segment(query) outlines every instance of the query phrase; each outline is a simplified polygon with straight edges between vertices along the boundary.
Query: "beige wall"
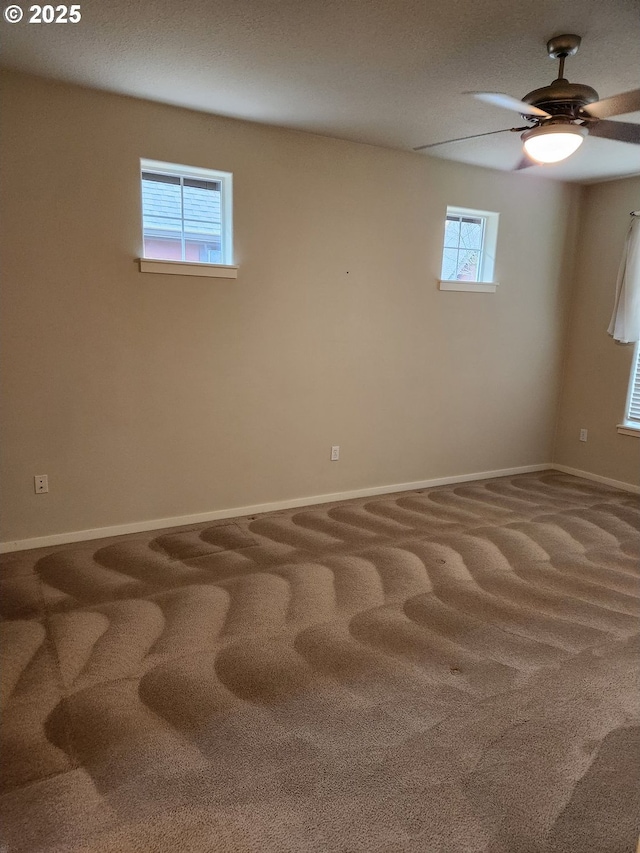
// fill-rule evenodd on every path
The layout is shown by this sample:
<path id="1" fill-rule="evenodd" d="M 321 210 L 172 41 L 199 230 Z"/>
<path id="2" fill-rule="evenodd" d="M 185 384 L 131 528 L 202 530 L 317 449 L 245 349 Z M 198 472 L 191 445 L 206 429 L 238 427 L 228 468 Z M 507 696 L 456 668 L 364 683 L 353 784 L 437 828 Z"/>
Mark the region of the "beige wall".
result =
<path id="1" fill-rule="evenodd" d="M 640 177 L 589 186 L 584 191 L 572 305 L 554 461 L 572 468 L 636 485 L 640 485 L 640 438 L 618 434 L 615 427 L 623 419 L 634 346 L 616 343 L 607 333 L 613 306 L 618 269 L 629 224 L 629 212 L 640 207 Z M 581 427 L 589 430 L 587 443 L 578 441 Z"/>
<path id="2" fill-rule="evenodd" d="M 3 541 L 11 540 L 551 461 L 558 394 L 577 189 L 553 182 L 459 165 L 416 155 L 254 125 L 9 74 L 5 75 L 2 172 L 3 226 Z M 139 157 L 233 171 L 238 281 L 141 274 L 134 261 L 141 251 Z M 449 203 L 501 212 L 496 269 L 498 294 L 440 293 L 437 288 L 445 207 Z M 50 494 L 33 494 L 33 474 L 49 474 Z M 341 461 L 329 462 L 330 445 L 341 445 Z"/>

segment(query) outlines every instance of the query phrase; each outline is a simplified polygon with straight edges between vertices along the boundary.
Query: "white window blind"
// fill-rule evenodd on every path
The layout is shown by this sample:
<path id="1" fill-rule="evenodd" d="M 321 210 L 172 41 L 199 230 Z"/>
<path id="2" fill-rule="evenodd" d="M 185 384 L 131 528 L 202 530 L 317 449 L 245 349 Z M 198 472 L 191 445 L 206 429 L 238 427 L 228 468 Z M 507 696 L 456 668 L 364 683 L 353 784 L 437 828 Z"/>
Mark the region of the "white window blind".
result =
<path id="1" fill-rule="evenodd" d="M 640 345 L 636 345 L 635 357 L 629 390 L 628 405 L 626 414 L 628 423 L 640 427 Z"/>

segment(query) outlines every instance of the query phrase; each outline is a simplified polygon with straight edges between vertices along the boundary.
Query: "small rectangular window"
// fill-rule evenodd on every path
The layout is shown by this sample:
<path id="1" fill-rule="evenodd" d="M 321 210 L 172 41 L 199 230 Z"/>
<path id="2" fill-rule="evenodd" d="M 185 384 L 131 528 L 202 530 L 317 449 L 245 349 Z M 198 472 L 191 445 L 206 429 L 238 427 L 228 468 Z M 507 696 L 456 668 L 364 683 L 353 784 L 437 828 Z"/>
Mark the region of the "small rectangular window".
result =
<path id="1" fill-rule="evenodd" d="M 482 259 L 484 248 L 484 239 L 485 221 L 483 217 L 467 217 L 448 213 L 446 220 L 442 270 L 442 279 L 450 280 L 478 281 L 482 267 Z"/>
<path id="2" fill-rule="evenodd" d="M 499 213 L 454 207 L 447 207 L 444 233 L 441 275 L 441 282 L 493 283 L 495 254 Z"/>
<path id="3" fill-rule="evenodd" d="M 231 187 L 232 175 L 228 173 L 147 160 L 141 160 L 141 174 L 144 259 L 224 265 L 233 263 L 231 206 Z"/>

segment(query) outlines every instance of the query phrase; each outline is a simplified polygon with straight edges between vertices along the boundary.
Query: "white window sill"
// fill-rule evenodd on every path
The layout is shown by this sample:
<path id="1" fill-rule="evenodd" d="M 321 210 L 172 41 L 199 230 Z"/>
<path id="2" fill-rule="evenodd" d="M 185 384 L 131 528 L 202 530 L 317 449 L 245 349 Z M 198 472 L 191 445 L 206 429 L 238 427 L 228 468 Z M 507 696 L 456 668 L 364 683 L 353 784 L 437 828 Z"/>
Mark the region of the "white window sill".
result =
<path id="1" fill-rule="evenodd" d="M 617 424 L 617 431 L 619 434 L 631 436 L 638 437 L 640 438 L 640 425 L 630 424 Z"/>
<path id="2" fill-rule="evenodd" d="M 234 265 L 210 264 L 185 261 L 173 261 L 141 258 L 139 259 L 140 272 L 179 275 L 236 279 L 237 277 L 238 267 Z"/>
<path id="3" fill-rule="evenodd" d="M 498 282 L 477 282 L 450 280 L 438 280 L 439 290 L 452 291 L 476 292 L 485 293 L 495 293 L 498 286 Z"/>

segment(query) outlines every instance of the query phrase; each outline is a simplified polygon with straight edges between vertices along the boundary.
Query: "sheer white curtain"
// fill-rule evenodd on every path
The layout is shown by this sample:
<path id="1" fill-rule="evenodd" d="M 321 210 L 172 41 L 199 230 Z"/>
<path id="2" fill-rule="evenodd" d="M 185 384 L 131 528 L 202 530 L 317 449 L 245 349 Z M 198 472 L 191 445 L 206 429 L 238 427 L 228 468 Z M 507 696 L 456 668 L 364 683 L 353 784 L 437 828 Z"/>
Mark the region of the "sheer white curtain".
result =
<path id="1" fill-rule="evenodd" d="M 624 249 L 618 275 L 614 308 L 608 332 L 616 340 L 623 343 L 635 342 L 640 340 L 640 211 L 635 211 L 631 218 L 631 222 Z"/>

